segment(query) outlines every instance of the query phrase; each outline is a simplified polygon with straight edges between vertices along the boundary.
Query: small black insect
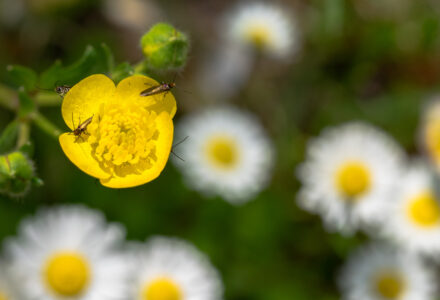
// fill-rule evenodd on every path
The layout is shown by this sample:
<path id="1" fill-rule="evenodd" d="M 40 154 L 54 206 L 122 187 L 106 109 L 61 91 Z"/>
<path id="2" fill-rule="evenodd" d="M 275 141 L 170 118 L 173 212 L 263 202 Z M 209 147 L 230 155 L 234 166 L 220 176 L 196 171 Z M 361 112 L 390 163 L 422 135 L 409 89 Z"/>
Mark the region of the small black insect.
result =
<path id="1" fill-rule="evenodd" d="M 71 88 L 71 86 L 63 85 L 59 86 L 56 86 L 54 90 L 55 90 L 56 93 L 62 97 L 64 97 Z"/>
<path id="2" fill-rule="evenodd" d="M 88 119 L 81 123 L 81 120 L 80 123 L 72 132 L 72 134 L 76 136 L 76 137 L 80 137 L 83 133 L 86 133 L 87 128 L 90 123 L 91 123 L 93 119 L 93 114 L 92 117 L 88 118 Z M 72 114 L 72 123 L 74 127 L 75 127 L 73 119 L 73 112 Z"/>

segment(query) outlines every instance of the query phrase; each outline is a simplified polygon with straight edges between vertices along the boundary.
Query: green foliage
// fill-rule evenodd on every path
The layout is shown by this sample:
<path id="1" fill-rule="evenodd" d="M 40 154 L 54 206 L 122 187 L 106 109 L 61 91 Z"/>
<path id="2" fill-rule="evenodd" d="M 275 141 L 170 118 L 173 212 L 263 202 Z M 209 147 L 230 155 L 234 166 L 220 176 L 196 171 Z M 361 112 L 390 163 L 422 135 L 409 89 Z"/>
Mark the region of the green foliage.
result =
<path id="1" fill-rule="evenodd" d="M 189 46 L 189 41 L 185 34 L 177 30 L 171 25 L 164 23 L 158 23 L 149 30 L 141 39 L 141 45 L 146 59 L 147 67 L 161 70 L 176 69 L 181 68 L 185 65 Z"/>
<path id="2" fill-rule="evenodd" d="M 36 72 L 29 68 L 23 66 L 15 65 L 9 65 L 7 68 L 6 81 L 11 85 L 16 88 L 22 87 L 28 91 L 35 89 L 37 82 L 37 76 Z"/>
<path id="3" fill-rule="evenodd" d="M 57 86 L 62 85 L 72 85 L 91 74 L 100 73 L 106 73 L 110 72 L 113 65 L 113 55 L 105 44 L 102 44 L 96 48 L 90 45 L 86 47 L 82 57 L 72 64 L 66 67 L 62 65 L 61 61 L 57 60 L 52 66 L 41 74 L 39 81 L 40 88 L 48 89 L 52 89 Z"/>
<path id="4" fill-rule="evenodd" d="M 134 74 L 134 69 L 129 63 L 125 62 L 120 64 L 113 70 L 112 74 L 112 78 L 115 83 L 117 83 L 123 79 Z"/>
<path id="5" fill-rule="evenodd" d="M 19 129 L 19 121 L 15 120 L 8 124 L 8 125 L 3 131 L 0 137 L 0 154 L 4 154 L 10 152 L 14 149 L 18 135 Z"/>

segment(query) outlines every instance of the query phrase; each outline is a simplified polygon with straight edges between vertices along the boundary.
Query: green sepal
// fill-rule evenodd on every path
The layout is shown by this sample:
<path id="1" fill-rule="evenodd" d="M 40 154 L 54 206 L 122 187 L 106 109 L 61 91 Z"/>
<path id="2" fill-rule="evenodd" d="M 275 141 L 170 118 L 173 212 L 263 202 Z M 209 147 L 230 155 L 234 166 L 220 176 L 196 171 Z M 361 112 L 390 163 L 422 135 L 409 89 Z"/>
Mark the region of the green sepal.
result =
<path id="1" fill-rule="evenodd" d="M 17 65 L 10 65 L 6 67 L 7 71 L 5 81 L 12 86 L 16 88 L 23 86 L 27 91 L 31 91 L 36 88 L 37 80 L 37 76 L 36 72 L 29 68 L 23 66 Z"/>
<path id="2" fill-rule="evenodd" d="M 125 62 L 120 64 L 113 70 L 112 74 L 112 78 L 115 83 L 117 83 L 125 78 L 134 74 L 134 69 L 129 63 Z"/>
<path id="3" fill-rule="evenodd" d="M 16 146 L 16 141 L 18 136 L 19 128 L 19 122 L 16 120 L 14 120 L 5 128 L 0 137 L 0 154 L 4 154 L 13 151 L 15 146 Z"/>

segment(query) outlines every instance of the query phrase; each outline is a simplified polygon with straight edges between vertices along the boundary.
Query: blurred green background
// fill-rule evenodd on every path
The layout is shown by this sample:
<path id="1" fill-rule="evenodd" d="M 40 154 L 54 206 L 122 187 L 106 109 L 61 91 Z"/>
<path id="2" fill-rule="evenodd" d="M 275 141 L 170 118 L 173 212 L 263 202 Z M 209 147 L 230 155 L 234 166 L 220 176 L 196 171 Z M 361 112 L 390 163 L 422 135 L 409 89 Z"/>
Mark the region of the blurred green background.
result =
<path id="1" fill-rule="evenodd" d="M 284 63 L 264 58 L 259 58 L 249 81 L 230 102 L 251 111 L 259 117 L 276 147 L 277 159 L 271 185 L 254 200 L 242 206 L 232 206 L 220 198 L 206 199 L 185 187 L 181 175 L 170 162 L 159 178 L 143 186 L 121 190 L 107 189 L 70 163 L 55 140 L 37 128 L 32 128 L 32 139 L 35 145 L 35 161 L 38 174 L 44 181 L 44 187 L 32 189 L 26 197 L 16 200 L 0 197 L 0 239 L 15 234 L 19 221 L 42 206 L 69 203 L 81 203 L 104 212 L 109 220 L 120 222 L 126 226 L 128 239 L 141 240 L 155 234 L 178 236 L 190 241 L 207 254 L 222 274 L 226 299 L 340 299 L 335 283 L 336 274 L 349 253 L 366 238 L 360 234 L 350 238 L 326 232 L 319 218 L 297 208 L 295 198 L 299 184 L 293 173 L 297 164 L 303 160 L 307 140 L 325 127 L 353 120 L 366 120 L 386 130 L 411 153 L 418 152 L 417 135 L 421 110 L 427 99 L 437 93 L 440 74 L 440 3 L 435 0 L 330 0 L 276 1 L 291 10 L 300 32 L 301 49 L 290 63 Z M 183 114 L 211 103 L 211 99 L 198 97 L 195 73 L 208 46 L 222 47 L 219 37 L 221 33 L 220 18 L 238 2 L 217 0 L 195 1 L 143 1 L 145 10 L 130 9 L 133 1 L 79 0 L 0 0 L 0 81 L 4 81 L 7 64 L 21 64 L 40 72 L 48 68 L 58 58 L 67 65 L 79 58 L 88 44 L 97 46 L 104 42 L 111 48 L 117 61 L 135 63 L 143 58 L 138 40 L 156 21 L 167 21 L 189 35 L 191 42 L 189 63 L 176 79 L 179 86 L 193 93 L 188 94 L 179 89 L 174 92 L 178 105 L 177 122 Z M 40 108 L 41 112 L 61 128 L 66 128 L 58 106 Z M 0 108 L 0 130 L 16 117 L 11 112 Z M 127 10 L 111 15 L 112 4 Z M 163 78 L 172 78 L 174 74 L 162 74 Z"/>

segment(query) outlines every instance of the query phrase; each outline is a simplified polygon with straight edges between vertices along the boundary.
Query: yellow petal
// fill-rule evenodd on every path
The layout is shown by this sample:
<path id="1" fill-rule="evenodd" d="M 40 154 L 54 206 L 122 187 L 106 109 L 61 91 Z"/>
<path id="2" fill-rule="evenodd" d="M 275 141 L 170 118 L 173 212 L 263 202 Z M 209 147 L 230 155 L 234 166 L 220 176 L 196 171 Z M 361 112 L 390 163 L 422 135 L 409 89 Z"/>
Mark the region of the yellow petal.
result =
<path id="1" fill-rule="evenodd" d="M 101 104 L 113 98 L 115 94 L 116 88 L 112 80 L 103 74 L 95 74 L 84 79 L 71 88 L 64 98 L 61 109 L 63 118 L 67 126 L 72 130 L 73 130 L 82 122 L 93 116 L 98 117 L 99 108 Z"/>
<path id="2" fill-rule="evenodd" d="M 92 155 L 92 149 L 89 143 L 84 140 L 82 136 L 76 136 L 72 134 L 68 133 L 64 133 L 59 137 L 59 141 L 63 151 L 70 161 L 74 164 L 81 170 L 91 176 L 98 178 L 107 178 L 111 175 L 101 168 L 98 162 Z M 84 137 L 85 140 L 88 137 Z"/>
<path id="3" fill-rule="evenodd" d="M 156 112 L 158 115 L 162 112 L 167 112 L 173 119 L 177 108 L 175 99 L 171 92 L 165 92 L 150 96 L 141 96 L 140 93 L 146 89 L 157 86 L 160 84 L 153 79 L 142 75 L 135 75 L 124 79 L 117 85 L 116 96 L 119 101 L 129 101 L 133 103 L 137 102 L 145 107 Z"/>
<path id="4" fill-rule="evenodd" d="M 125 188 L 137 186 L 151 181 L 159 176 L 166 164 L 171 150 L 173 138 L 173 124 L 172 119 L 168 113 L 162 112 L 156 119 L 159 134 L 156 151 L 157 161 L 152 167 L 139 174 L 132 174 L 121 177 L 115 175 L 108 179 L 101 179 L 100 181 L 102 185 L 112 188 Z"/>

